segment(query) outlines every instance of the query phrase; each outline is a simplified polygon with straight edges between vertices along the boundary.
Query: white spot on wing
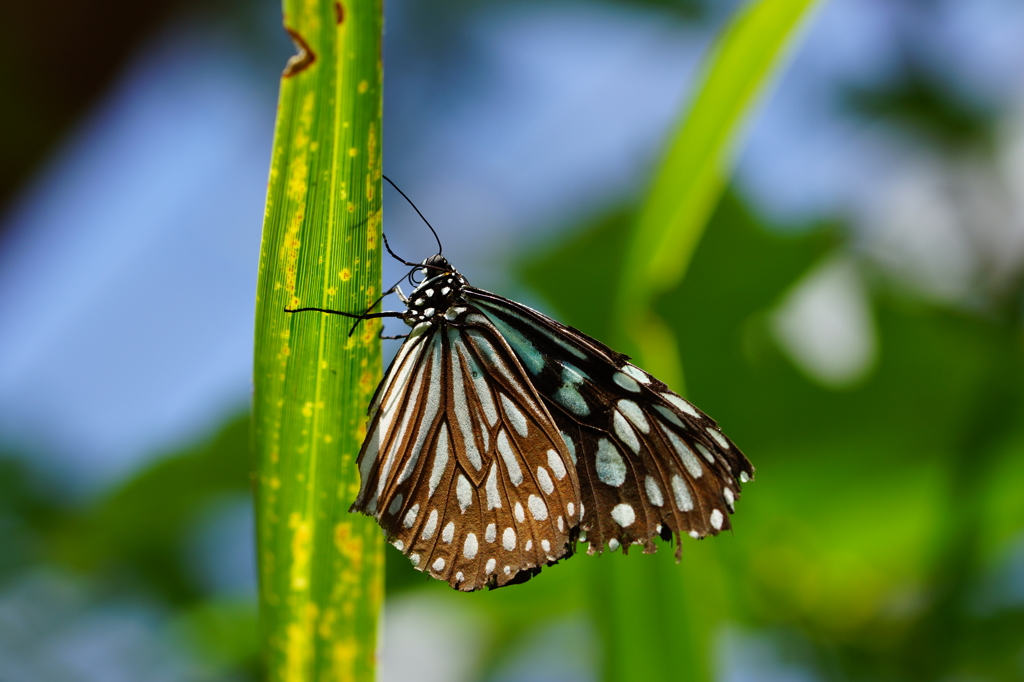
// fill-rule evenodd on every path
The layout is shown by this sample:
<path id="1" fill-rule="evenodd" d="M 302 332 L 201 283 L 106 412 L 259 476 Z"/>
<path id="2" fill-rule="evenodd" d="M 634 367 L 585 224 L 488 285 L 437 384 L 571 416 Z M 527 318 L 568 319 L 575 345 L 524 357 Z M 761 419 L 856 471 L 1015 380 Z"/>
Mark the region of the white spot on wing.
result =
<path id="1" fill-rule="evenodd" d="M 516 405 L 506 395 L 501 394 L 502 405 L 506 416 L 513 427 L 520 436 L 525 437 L 528 435 L 528 424 L 526 418 Z"/>
<path id="2" fill-rule="evenodd" d="M 575 506 L 573 502 L 569 502 L 567 505 L 567 512 L 569 517 L 572 518 L 575 516 Z"/>
<path id="3" fill-rule="evenodd" d="M 616 372 L 613 378 L 616 384 L 625 389 L 632 392 L 639 392 L 641 389 L 640 385 L 633 378 L 622 372 Z"/>
<path id="4" fill-rule="evenodd" d="M 508 471 L 510 481 L 517 487 L 523 482 L 523 475 L 519 465 L 518 461 L 509 441 L 506 431 L 502 429 L 499 433 L 497 440 L 497 445 L 499 453 Z"/>
<path id="5" fill-rule="evenodd" d="M 427 523 L 425 525 L 422 532 L 422 538 L 426 540 L 431 539 L 436 531 L 438 522 L 438 512 L 435 508 L 429 514 Z"/>
<path id="6" fill-rule="evenodd" d="M 709 426 L 706 430 L 723 449 L 729 449 L 730 445 L 726 438 L 716 429 Z"/>
<path id="7" fill-rule="evenodd" d="M 715 458 L 713 454 L 702 444 L 698 442 L 694 442 L 695 446 L 700 453 L 709 463 L 714 464 L 715 462 Z"/>
<path id="8" fill-rule="evenodd" d="M 403 496 L 400 492 L 393 500 L 388 509 L 388 514 L 394 514 L 400 510 L 403 500 Z"/>
<path id="9" fill-rule="evenodd" d="M 611 512 L 611 516 L 616 523 L 622 527 L 627 527 L 631 525 L 635 522 L 635 510 L 628 504 L 624 503 L 620 503 L 613 508 Z"/>
<path id="10" fill-rule="evenodd" d="M 454 538 L 455 528 L 455 522 L 449 522 L 444 528 L 442 532 L 441 537 L 442 541 L 447 544 L 450 544 Z"/>
<path id="11" fill-rule="evenodd" d="M 549 466 L 554 474 L 556 479 L 561 480 L 566 476 L 567 471 L 558 452 L 550 448 L 547 452 L 547 457 Z"/>
<path id="12" fill-rule="evenodd" d="M 689 403 L 676 394 L 669 392 L 660 393 L 667 401 L 671 403 L 683 412 L 695 418 L 700 418 L 700 413 Z"/>
<path id="13" fill-rule="evenodd" d="M 417 567 L 419 565 L 420 559 L 420 555 L 416 553 L 414 553 L 409 557 L 413 567 Z"/>
<path id="14" fill-rule="evenodd" d="M 649 384 L 651 380 L 648 374 L 632 364 L 626 364 L 621 370 L 637 381 L 643 384 Z"/>
<path id="15" fill-rule="evenodd" d="M 673 448 L 679 456 L 685 468 L 689 474 L 695 478 L 700 478 L 704 472 L 700 462 L 689 447 L 668 428 L 662 424 L 658 424 L 669 440 Z"/>
<path id="16" fill-rule="evenodd" d="M 496 424 L 498 416 L 492 392 L 486 380 L 485 375 L 476 358 L 468 349 L 459 336 L 457 342 L 452 344 L 458 349 L 459 355 L 469 369 L 473 386 L 488 423 L 492 427 Z"/>
<path id="17" fill-rule="evenodd" d="M 750 481 L 750 478 L 746 471 L 741 471 L 739 477 L 740 481 L 745 483 L 746 482 Z"/>
<path id="18" fill-rule="evenodd" d="M 617 539 L 613 538 L 608 541 L 609 550 L 613 552 L 617 550 L 621 544 Z"/>
<path id="19" fill-rule="evenodd" d="M 663 493 L 654 477 L 648 475 L 645 479 L 645 489 L 648 497 L 652 505 L 659 507 L 663 506 L 664 502 Z"/>
<path id="20" fill-rule="evenodd" d="M 521 523 L 525 520 L 525 514 L 524 509 L 520 502 L 516 501 L 514 508 L 514 514 L 517 521 Z"/>
<path id="21" fill-rule="evenodd" d="M 550 476 L 545 468 L 541 466 L 537 470 L 537 479 L 542 491 L 547 495 L 550 495 L 554 490 L 554 484 Z"/>
<path id="22" fill-rule="evenodd" d="M 549 553 L 551 548 L 550 543 L 547 539 L 543 539 L 541 542 L 542 550 Z"/>
<path id="23" fill-rule="evenodd" d="M 534 519 L 540 521 L 546 520 L 548 517 L 548 510 L 546 505 L 540 497 L 531 494 L 528 499 L 528 506 Z"/>
<path id="24" fill-rule="evenodd" d="M 716 530 L 720 530 L 722 526 L 724 518 L 722 512 L 717 509 L 713 509 L 711 513 L 710 518 L 710 523 Z"/>
<path id="25" fill-rule="evenodd" d="M 729 487 L 724 487 L 723 494 L 726 502 L 730 509 L 734 509 L 734 505 L 735 499 L 733 492 Z"/>
<path id="26" fill-rule="evenodd" d="M 439 572 L 443 570 L 445 566 L 445 559 L 442 557 L 440 557 L 433 563 L 432 568 L 435 572 Z"/>
<path id="27" fill-rule="evenodd" d="M 693 503 L 688 486 L 681 476 L 677 474 L 671 478 L 671 483 L 676 502 L 680 510 L 685 511 L 691 511 L 693 508 Z"/>
<path id="28" fill-rule="evenodd" d="M 575 445 L 571 438 L 564 432 L 560 432 L 562 438 L 565 443 L 570 455 L 570 457 L 574 465 L 577 463 L 577 455 Z"/>
<path id="29" fill-rule="evenodd" d="M 471 483 L 464 475 L 460 474 L 457 482 L 456 491 L 460 510 L 464 513 L 471 504 L 473 499 L 473 489 Z"/>
<path id="30" fill-rule="evenodd" d="M 487 499 L 487 506 L 488 510 L 502 507 L 501 500 L 497 486 L 496 463 L 493 462 L 485 484 L 485 488 Z"/>
<path id="31" fill-rule="evenodd" d="M 507 527 L 503 533 L 502 540 L 502 544 L 505 550 L 510 551 L 514 550 L 516 545 L 516 533 L 511 527 Z"/>
<path id="32" fill-rule="evenodd" d="M 406 528 L 411 528 L 414 524 L 417 518 L 420 509 L 420 505 L 417 503 L 408 511 L 404 519 L 403 524 Z"/>
<path id="33" fill-rule="evenodd" d="M 396 540 L 392 543 L 394 547 L 400 551 L 404 550 L 404 543 L 402 540 L 398 539 L 399 540 Z"/>
<path id="34" fill-rule="evenodd" d="M 466 395 L 462 371 L 462 362 L 452 361 L 452 394 L 454 410 L 466 455 L 474 467 L 478 470 L 482 467 L 482 459 L 478 447 L 469 407 L 469 402 Z M 449 339 L 454 344 L 462 344 L 457 328 L 450 328 L 449 333 Z"/>
<path id="35" fill-rule="evenodd" d="M 613 416 L 613 424 L 616 435 L 635 453 L 639 453 L 640 443 L 637 436 L 622 413 L 615 409 Z"/>
<path id="36" fill-rule="evenodd" d="M 625 463 L 615 446 L 606 438 L 602 438 L 598 443 L 596 458 L 596 469 L 599 480 L 609 485 L 617 487 L 624 483 L 627 471 Z M 569 515 L 572 515 L 571 505 Z"/>
<path id="37" fill-rule="evenodd" d="M 630 400 L 623 399 L 618 402 L 617 406 L 619 411 L 623 413 L 629 420 L 632 424 L 642 432 L 646 434 L 650 432 L 650 426 L 643 412 L 636 403 Z"/>
<path id="38" fill-rule="evenodd" d="M 496 523 L 491 523 L 486 527 L 485 536 L 485 540 L 489 543 L 493 543 L 496 538 Z"/>
<path id="39" fill-rule="evenodd" d="M 466 559 L 474 559 L 478 550 L 478 543 L 476 535 L 473 533 L 468 533 L 465 540 L 463 554 Z"/>
<path id="40" fill-rule="evenodd" d="M 428 496 L 432 496 L 436 490 L 445 472 L 449 458 L 450 446 L 447 424 L 442 424 L 439 431 L 429 483 Z"/>
<path id="41" fill-rule="evenodd" d="M 486 574 L 492 574 L 496 566 L 496 561 L 494 558 L 490 558 L 487 562 L 485 568 Z"/>
<path id="42" fill-rule="evenodd" d="M 668 408 L 662 405 L 654 405 L 654 409 L 664 418 L 679 428 L 685 428 L 684 424 L 674 412 Z"/>

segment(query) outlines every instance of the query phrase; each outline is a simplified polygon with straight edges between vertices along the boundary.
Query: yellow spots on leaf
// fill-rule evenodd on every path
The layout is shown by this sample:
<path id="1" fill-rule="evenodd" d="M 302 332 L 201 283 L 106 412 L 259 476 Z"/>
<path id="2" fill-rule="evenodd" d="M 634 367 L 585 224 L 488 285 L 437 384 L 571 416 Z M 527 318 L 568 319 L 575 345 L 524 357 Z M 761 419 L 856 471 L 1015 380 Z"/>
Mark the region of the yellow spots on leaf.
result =
<path id="1" fill-rule="evenodd" d="M 347 205 L 347 209 L 350 213 L 354 213 L 355 211 L 355 204 L 351 202 L 350 201 Z"/>
<path id="2" fill-rule="evenodd" d="M 313 140 L 310 144 L 310 150 L 311 152 L 315 152 L 318 150 L 319 146 L 319 142 L 315 140 Z"/>
<path id="3" fill-rule="evenodd" d="M 313 402 L 306 402 L 302 408 L 302 412 L 303 416 L 308 418 L 313 416 Z"/>
<path id="4" fill-rule="evenodd" d="M 323 439 L 326 444 L 329 444 L 333 442 L 333 437 L 329 434 L 324 434 Z"/>
<path id="5" fill-rule="evenodd" d="M 336 288 L 334 287 L 328 287 L 326 291 L 327 295 L 332 296 L 336 295 Z"/>
<path id="6" fill-rule="evenodd" d="M 355 438 L 360 444 L 365 439 L 366 435 L 366 426 L 365 422 L 361 422 L 355 429 Z"/>
<path id="7" fill-rule="evenodd" d="M 291 350 L 289 344 L 283 344 L 279 355 L 283 358 L 290 356 Z"/>
<path id="8" fill-rule="evenodd" d="M 350 522 L 345 521 L 337 524 L 334 529 L 334 542 L 337 549 L 349 564 L 351 571 L 358 573 L 363 569 L 363 536 L 354 533 Z"/>
<path id="9" fill-rule="evenodd" d="M 368 81 L 364 79 L 358 85 L 358 91 L 361 95 L 368 91 L 369 87 Z"/>
<path id="10" fill-rule="evenodd" d="M 328 364 L 326 360 L 321 360 L 320 365 L 321 370 L 327 369 L 328 368 Z"/>
<path id="11" fill-rule="evenodd" d="M 307 590 L 309 586 L 309 575 L 311 556 L 311 539 L 312 532 L 309 522 L 297 512 L 293 512 L 289 517 L 288 527 L 293 531 L 291 546 L 292 560 L 290 574 L 290 585 L 292 590 L 297 591 Z"/>
<path id="12" fill-rule="evenodd" d="M 282 667 L 283 679 L 287 682 L 301 682 L 307 678 L 306 674 L 307 662 L 311 654 L 310 637 L 301 625 L 293 623 L 288 625 L 285 650 L 285 659 Z"/>
<path id="13" fill-rule="evenodd" d="M 269 484 L 271 488 L 276 490 L 280 488 L 280 480 L 277 476 L 270 478 Z"/>
<path id="14" fill-rule="evenodd" d="M 350 147 L 348 151 L 348 155 L 351 157 L 355 157 L 358 153 L 358 149 L 355 147 Z"/>
<path id="15" fill-rule="evenodd" d="M 286 629 L 285 658 L 283 666 L 283 682 L 306 682 L 309 678 L 309 665 L 313 650 L 312 634 L 319 614 L 319 610 L 316 604 L 310 602 L 305 604 L 299 616 L 299 621 L 289 624 Z"/>
<path id="16" fill-rule="evenodd" d="M 378 210 L 373 212 L 368 216 L 366 240 L 368 250 L 372 250 L 376 249 L 378 240 L 379 228 L 382 216 L 382 211 Z"/>
<path id="17" fill-rule="evenodd" d="M 376 343 L 380 329 L 382 325 L 379 319 L 373 319 L 362 322 L 362 330 L 360 334 L 360 340 L 365 345 L 371 345 Z"/>
<path id="18" fill-rule="evenodd" d="M 356 641 L 351 637 L 347 637 L 334 642 L 331 652 L 331 659 L 332 679 L 342 681 L 356 680 L 355 661 L 359 653 L 359 647 Z"/>
<path id="19" fill-rule="evenodd" d="M 289 339 L 290 337 L 291 332 L 290 328 L 283 328 L 280 333 L 280 337 L 284 339 Z"/>
<path id="20" fill-rule="evenodd" d="M 360 376 L 359 381 L 359 386 L 360 392 L 364 395 L 374 390 L 376 382 L 375 374 L 369 371 L 363 371 Z"/>
<path id="21" fill-rule="evenodd" d="M 371 203 L 375 195 L 375 191 L 379 178 L 377 173 L 379 162 L 377 151 L 377 138 L 375 125 L 371 122 L 369 128 L 367 142 L 367 162 L 368 172 L 366 176 L 366 198 Z"/>
<path id="22" fill-rule="evenodd" d="M 343 268 L 338 274 L 340 279 L 344 282 L 346 282 L 350 280 L 352 276 L 351 271 L 347 268 Z"/>

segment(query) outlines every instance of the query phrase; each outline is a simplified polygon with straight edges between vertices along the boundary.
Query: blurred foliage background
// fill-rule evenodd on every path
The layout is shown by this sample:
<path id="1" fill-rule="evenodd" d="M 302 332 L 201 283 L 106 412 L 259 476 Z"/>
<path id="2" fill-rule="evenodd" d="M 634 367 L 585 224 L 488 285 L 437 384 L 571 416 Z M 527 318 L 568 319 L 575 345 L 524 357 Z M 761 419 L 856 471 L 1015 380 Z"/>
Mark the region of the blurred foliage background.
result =
<path id="1" fill-rule="evenodd" d="M 523 586 L 467 596 L 428 581 L 389 548 L 382 680 L 596 680 L 606 673 L 610 617 L 647 656 L 632 672 L 662 679 L 775 680 L 1017 680 L 1024 677 L 1024 443 L 1021 323 L 1024 208 L 1024 9 L 1009 0 L 830 0 L 815 19 L 773 94 L 750 128 L 734 180 L 714 212 L 683 281 L 653 303 L 675 335 L 689 397 L 720 422 L 758 467 L 757 481 L 745 487 L 732 534 L 686 546 L 680 567 L 669 555 L 576 557 Z M 0 548 L 0 680 L 251 680 L 258 672 L 247 415 L 255 270 L 278 76 L 292 48 L 281 30 L 277 3 L 149 3 L 144 7 L 100 0 L 39 11 L 23 3 L 1 28 L 0 84 L 9 94 L 0 132 Z M 385 44 L 385 167 L 441 231 L 450 257 L 472 282 L 533 304 L 602 339 L 616 339 L 613 303 L 630 225 L 684 102 L 698 60 L 738 3 L 691 0 L 550 3 L 458 2 L 388 4 Z M 405 257 L 425 256 L 431 239 L 406 206 L 386 202 L 386 228 Z"/>

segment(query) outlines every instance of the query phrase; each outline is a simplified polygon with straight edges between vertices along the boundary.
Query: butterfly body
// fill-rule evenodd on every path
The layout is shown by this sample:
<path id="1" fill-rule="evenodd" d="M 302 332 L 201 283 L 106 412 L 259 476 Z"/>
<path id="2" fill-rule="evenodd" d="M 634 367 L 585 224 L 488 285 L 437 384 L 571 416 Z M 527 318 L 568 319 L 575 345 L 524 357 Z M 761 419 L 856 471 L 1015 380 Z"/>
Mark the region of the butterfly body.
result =
<path id="1" fill-rule="evenodd" d="M 418 568 L 464 592 L 522 582 L 542 568 L 572 555 L 577 541 L 587 541 L 589 554 L 639 544 L 645 553 L 655 551 L 654 538 L 675 539 L 679 558 L 682 533 L 698 538 L 725 530 L 742 482 L 752 478 L 754 468 L 711 419 L 617 352 L 586 335 L 525 306 L 473 287 L 440 254 L 422 262 L 425 278 L 408 297 L 402 318 L 412 329 L 381 382 L 370 406 L 370 425 L 358 459 L 362 487 L 351 509 L 375 517 L 392 543 Z"/>

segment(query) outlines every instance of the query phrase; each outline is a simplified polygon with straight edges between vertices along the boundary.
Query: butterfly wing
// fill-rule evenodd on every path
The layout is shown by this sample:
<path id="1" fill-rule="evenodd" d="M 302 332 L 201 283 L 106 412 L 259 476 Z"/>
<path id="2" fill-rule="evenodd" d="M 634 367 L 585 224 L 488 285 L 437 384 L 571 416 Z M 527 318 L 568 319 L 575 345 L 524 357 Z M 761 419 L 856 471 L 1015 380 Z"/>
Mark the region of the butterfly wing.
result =
<path id="1" fill-rule="evenodd" d="M 478 289 L 466 289 L 466 298 L 481 310 L 504 337 L 526 369 L 535 388 L 544 399 L 576 463 L 585 510 L 581 524 L 592 552 L 641 544 L 646 552 L 655 552 L 654 536 L 677 539 L 676 557 L 681 556 L 680 537 L 683 532 L 697 538 L 731 527 L 728 518 L 740 493 L 740 483 L 753 477 L 753 466 L 710 418 L 672 391 L 666 385 L 628 362 L 629 358 L 578 331 L 525 306 Z"/>
<path id="2" fill-rule="evenodd" d="M 376 517 L 390 541 L 418 567 L 464 591 L 522 582 L 544 566 L 571 554 L 581 511 L 578 478 L 568 451 L 542 398 L 537 394 L 513 351 L 490 322 L 480 314 L 466 309 L 453 325 L 423 325 L 412 333 L 392 363 L 371 404 L 371 423 L 358 460 L 362 486 L 352 509 Z"/>

